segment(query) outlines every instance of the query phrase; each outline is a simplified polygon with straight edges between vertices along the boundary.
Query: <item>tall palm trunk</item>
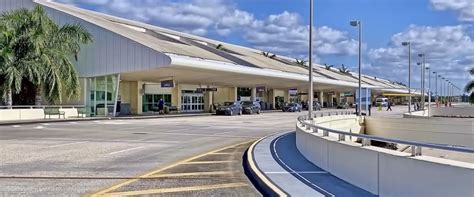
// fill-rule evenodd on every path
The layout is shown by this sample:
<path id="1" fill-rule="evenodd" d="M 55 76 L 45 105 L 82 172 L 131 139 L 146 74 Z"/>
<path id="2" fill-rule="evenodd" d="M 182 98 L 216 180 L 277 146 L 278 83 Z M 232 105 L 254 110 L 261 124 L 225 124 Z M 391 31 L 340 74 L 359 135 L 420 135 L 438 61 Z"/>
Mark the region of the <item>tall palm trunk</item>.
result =
<path id="1" fill-rule="evenodd" d="M 11 88 L 9 88 L 7 92 L 6 102 L 10 109 L 11 109 L 13 105 L 12 92 Z"/>
<path id="2" fill-rule="evenodd" d="M 35 106 L 41 106 L 42 104 L 42 91 L 41 84 L 37 85 L 37 86 L 35 90 Z"/>

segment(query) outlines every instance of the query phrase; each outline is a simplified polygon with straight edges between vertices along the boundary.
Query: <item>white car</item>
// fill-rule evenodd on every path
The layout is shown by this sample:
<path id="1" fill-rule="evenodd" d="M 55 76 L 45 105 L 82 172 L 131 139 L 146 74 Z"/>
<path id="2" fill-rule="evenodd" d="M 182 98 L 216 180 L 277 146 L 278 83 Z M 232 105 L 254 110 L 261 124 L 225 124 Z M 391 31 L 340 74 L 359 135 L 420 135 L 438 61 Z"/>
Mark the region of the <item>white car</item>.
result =
<path id="1" fill-rule="evenodd" d="M 376 106 L 381 106 L 386 107 L 388 106 L 388 102 L 389 102 L 388 98 L 377 98 L 376 101 Z"/>

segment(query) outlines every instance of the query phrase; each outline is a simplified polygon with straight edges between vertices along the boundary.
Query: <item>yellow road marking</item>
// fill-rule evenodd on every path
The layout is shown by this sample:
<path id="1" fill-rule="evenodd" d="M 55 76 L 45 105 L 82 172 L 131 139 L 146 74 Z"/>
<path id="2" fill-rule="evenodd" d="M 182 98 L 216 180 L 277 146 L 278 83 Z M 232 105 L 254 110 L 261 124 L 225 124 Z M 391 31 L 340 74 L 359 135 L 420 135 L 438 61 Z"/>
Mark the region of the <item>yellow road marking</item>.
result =
<path id="1" fill-rule="evenodd" d="M 181 173 L 177 173 L 161 174 L 149 176 L 151 178 L 169 177 L 173 177 L 190 176 L 198 176 L 215 175 L 220 175 L 233 174 L 240 173 L 237 171 L 216 171 L 212 172 L 199 172 Z"/>
<path id="2" fill-rule="evenodd" d="M 216 153 L 211 153 L 209 154 L 216 155 L 231 155 L 235 153 L 221 152 L 214 152 Z"/>
<path id="3" fill-rule="evenodd" d="M 236 163 L 240 161 L 234 160 L 227 160 L 225 161 L 192 161 L 184 163 L 182 163 L 186 165 L 190 165 L 197 164 L 195 165 L 202 164 L 213 164 L 228 163 Z"/>
<path id="4" fill-rule="evenodd" d="M 205 190 L 220 189 L 227 188 L 242 187 L 249 186 L 245 183 L 228 183 L 228 184 L 206 185 L 196 186 L 184 187 L 170 188 L 156 189 L 137 191 L 122 192 L 110 193 L 106 194 L 106 196 L 131 196 L 142 195 L 161 194 L 165 193 L 182 192 L 196 191 Z"/>
<path id="5" fill-rule="evenodd" d="M 131 179 L 112 186 L 105 189 L 99 191 L 91 195 L 91 197 L 96 197 L 117 189 L 121 187 L 135 182 L 141 179 L 138 178 L 144 178 L 163 171 L 177 166 L 182 164 L 199 158 L 208 155 L 212 153 L 218 152 L 229 148 L 238 146 L 246 144 L 254 141 L 256 140 L 250 140 L 248 141 L 247 141 L 236 144 L 211 151 L 186 159 L 179 161 L 162 168 L 149 172 L 134 179 Z"/>

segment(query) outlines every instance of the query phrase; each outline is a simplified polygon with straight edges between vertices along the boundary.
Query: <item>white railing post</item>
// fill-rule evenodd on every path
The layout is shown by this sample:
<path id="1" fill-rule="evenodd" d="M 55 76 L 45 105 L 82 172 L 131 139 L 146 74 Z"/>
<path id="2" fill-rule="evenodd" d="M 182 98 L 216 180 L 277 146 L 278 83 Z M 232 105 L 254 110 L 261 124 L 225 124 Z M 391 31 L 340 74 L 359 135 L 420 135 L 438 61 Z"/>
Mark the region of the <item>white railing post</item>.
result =
<path id="1" fill-rule="evenodd" d="M 371 140 L 366 138 L 363 138 L 362 140 L 362 144 L 363 148 L 365 146 L 370 146 Z"/>

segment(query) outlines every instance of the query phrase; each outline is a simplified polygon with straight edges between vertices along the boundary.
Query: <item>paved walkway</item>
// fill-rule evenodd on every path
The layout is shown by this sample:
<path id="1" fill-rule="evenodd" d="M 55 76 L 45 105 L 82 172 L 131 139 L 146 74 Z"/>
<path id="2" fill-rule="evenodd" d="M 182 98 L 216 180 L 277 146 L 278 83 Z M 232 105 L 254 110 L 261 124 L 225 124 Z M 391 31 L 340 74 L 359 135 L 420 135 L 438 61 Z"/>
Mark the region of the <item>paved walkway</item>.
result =
<path id="1" fill-rule="evenodd" d="M 311 163 L 297 150 L 295 142 L 295 132 L 291 132 L 283 135 L 275 135 L 268 137 L 261 141 L 256 145 L 253 153 L 256 165 L 263 174 L 283 191 L 292 196 L 376 196 L 368 192 L 350 184 L 332 175 Z"/>

